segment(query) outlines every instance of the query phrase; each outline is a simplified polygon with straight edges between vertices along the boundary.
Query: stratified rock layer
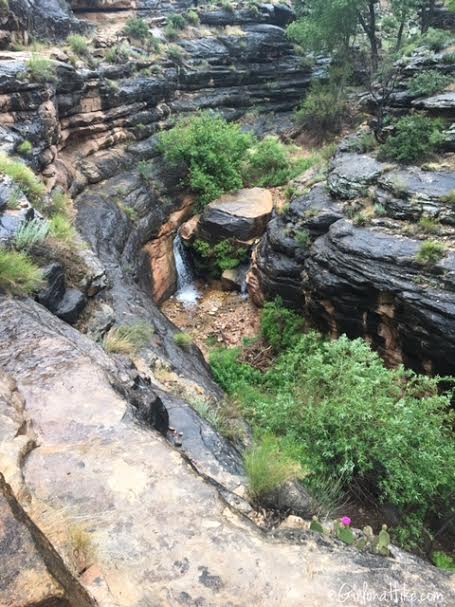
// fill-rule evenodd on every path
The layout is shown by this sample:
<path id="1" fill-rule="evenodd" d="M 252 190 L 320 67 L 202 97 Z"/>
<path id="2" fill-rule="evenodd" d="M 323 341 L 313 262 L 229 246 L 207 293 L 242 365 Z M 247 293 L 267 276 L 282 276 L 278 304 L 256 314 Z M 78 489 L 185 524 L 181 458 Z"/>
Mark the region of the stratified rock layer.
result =
<path id="1" fill-rule="evenodd" d="M 418 370 L 443 374 L 455 372 L 455 254 L 450 248 L 453 237 L 453 206 L 448 200 L 455 187 L 455 174 L 447 170 L 425 171 L 415 168 L 402 168 L 380 163 L 370 156 L 348 152 L 336 154 L 325 186 L 316 184 L 308 193 L 293 200 L 287 213 L 276 217 L 269 223 L 267 232 L 254 254 L 253 269 L 249 277 L 250 289 L 257 302 L 280 295 L 290 305 L 303 311 L 322 330 L 336 336 L 345 333 L 351 338 L 364 337 L 379 351 L 390 364 L 404 363 Z M 417 257 L 424 240 L 439 238 L 449 248 L 434 264 L 418 262 Z M 418 222 L 423 218 L 431 218 L 437 233 L 427 234 Z M 301 233 L 308 234 L 306 240 L 298 237 Z"/>

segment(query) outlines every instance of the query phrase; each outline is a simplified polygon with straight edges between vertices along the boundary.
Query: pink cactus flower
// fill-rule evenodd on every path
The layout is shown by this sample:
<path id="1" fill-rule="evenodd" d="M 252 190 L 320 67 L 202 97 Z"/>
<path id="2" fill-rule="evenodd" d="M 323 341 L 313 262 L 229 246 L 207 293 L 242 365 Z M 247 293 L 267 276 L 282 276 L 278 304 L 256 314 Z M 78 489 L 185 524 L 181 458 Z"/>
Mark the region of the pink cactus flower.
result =
<path id="1" fill-rule="evenodd" d="M 345 516 L 343 518 L 342 516 L 341 523 L 344 525 L 342 526 L 348 527 L 350 526 L 352 521 L 351 520 L 349 517 Z"/>

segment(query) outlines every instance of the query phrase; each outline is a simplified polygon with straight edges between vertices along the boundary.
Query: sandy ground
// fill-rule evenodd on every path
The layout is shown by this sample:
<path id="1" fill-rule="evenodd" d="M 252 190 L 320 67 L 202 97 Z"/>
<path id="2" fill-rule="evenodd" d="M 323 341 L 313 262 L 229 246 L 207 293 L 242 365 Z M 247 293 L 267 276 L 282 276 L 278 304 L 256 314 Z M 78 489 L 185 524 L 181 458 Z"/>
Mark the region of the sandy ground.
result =
<path id="1" fill-rule="evenodd" d="M 259 334 L 259 316 L 260 312 L 249 300 L 244 298 L 238 293 L 221 291 L 220 283 L 215 281 L 209 285 L 201 282 L 198 286 L 201 297 L 198 304 L 193 307 L 187 307 L 172 297 L 163 304 L 162 311 L 181 331 L 191 335 L 195 343 L 207 358 L 210 350 L 217 346 L 234 346 L 241 345 L 244 338 L 251 338 Z"/>

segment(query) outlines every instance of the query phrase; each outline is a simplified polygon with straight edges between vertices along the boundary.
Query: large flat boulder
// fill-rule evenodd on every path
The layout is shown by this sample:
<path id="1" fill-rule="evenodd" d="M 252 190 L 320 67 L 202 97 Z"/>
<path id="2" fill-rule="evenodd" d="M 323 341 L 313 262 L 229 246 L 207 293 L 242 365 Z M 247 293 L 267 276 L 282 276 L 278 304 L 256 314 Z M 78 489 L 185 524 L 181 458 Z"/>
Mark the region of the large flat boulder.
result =
<path id="1" fill-rule="evenodd" d="M 233 239 L 245 242 L 251 241 L 261 236 L 264 232 L 273 210 L 273 203 L 271 191 L 261 188 L 241 189 L 234 193 L 224 195 L 207 206 L 201 216 L 199 226 L 199 234 L 204 240 L 214 243 L 226 239 Z"/>

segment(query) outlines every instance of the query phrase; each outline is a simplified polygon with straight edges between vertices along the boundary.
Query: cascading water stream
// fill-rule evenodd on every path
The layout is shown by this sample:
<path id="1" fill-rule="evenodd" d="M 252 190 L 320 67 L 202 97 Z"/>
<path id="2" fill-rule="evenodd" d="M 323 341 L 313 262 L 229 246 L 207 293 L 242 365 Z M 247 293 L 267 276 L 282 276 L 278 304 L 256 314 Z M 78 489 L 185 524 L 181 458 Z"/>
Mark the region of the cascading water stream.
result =
<path id="1" fill-rule="evenodd" d="M 195 284 L 193 269 L 189 257 L 188 253 L 183 243 L 179 232 L 177 232 L 173 245 L 173 250 L 177 275 L 177 290 L 174 297 L 186 307 L 193 307 L 197 304 L 200 294 Z"/>

